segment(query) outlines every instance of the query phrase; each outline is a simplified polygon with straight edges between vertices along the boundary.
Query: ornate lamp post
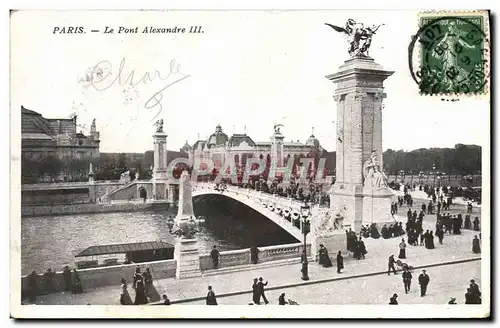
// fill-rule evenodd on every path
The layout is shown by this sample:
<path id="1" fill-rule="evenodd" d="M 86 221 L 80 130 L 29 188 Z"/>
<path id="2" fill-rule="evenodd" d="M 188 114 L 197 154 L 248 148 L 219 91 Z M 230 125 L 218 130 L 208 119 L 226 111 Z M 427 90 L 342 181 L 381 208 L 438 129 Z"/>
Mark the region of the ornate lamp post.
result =
<path id="1" fill-rule="evenodd" d="M 432 167 L 433 171 L 432 172 L 434 177 L 433 180 L 433 188 L 435 188 L 436 174 L 436 166 L 434 163 Z"/>
<path id="2" fill-rule="evenodd" d="M 307 249 L 306 238 L 307 235 L 310 231 L 310 220 L 309 218 L 311 214 L 309 205 L 305 204 L 301 207 L 302 228 L 302 232 L 304 236 L 304 240 L 302 260 L 302 270 L 301 268 L 302 276 L 302 280 L 309 280 L 308 271 Z"/>

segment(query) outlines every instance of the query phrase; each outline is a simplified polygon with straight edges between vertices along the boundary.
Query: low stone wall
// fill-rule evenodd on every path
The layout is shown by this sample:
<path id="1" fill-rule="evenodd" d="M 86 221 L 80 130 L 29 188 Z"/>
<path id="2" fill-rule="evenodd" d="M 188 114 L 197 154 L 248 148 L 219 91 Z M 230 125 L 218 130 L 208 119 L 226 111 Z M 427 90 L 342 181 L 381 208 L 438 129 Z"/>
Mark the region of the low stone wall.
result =
<path id="1" fill-rule="evenodd" d="M 141 268 L 141 272 L 145 271 L 146 267 L 150 267 L 154 280 L 175 277 L 177 264 L 176 260 L 168 260 L 135 264 L 121 265 L 96 268 L 82 269 L 77 271 L 81 280 L 83 289 L 90 289 L 110 285 L 120 285 L 120 281 L 123 276 L 130 285 L 133 280 L 133 274 L 137 265 Z M 59 292 L 64 291 L 65 287 L 62 271 L 58 271 L 53 277 L 53 288 L 52 290 L 43 275 L 38 275 L 37 286 L 40 294 L 47 294 L 53 292 Z M 25 296 L 28 286 L 28 280 L 27 276 L 22 276 L 22 292 Z"/>
<path id="2" fill-rule="evenodd" d="M 259 247 L 259 263 L 285 259 L 298 258 L 303 254 L 303 243 L 295 243 L 293 244 L 288 244 L 275 246 Z M 244 249 L 242 250 L 237 250 L 220 252 L 219 261 L 219 268 L 229 267 L 243 265 L 247 265 L 251 264 L 251 256 L 250 249 Z M 214 269 L 213 263 L 210 254 L 200 255 L 200 268 L 202 271 L 212 269 Z M 307 253 L 309 257 L 311 253 L 311 245 L 307 244 Z"/>
<path id="3" fill-rule="evenodd" d="M 48 205 L 28 206 L 21 206 L 21 217 L 34 216 L 61 215 L 83 214 L 92 213 L 124 212 L 141 211 L 151 208 L 155 205 L 153 203 L 131 202 L 124 202 L 122 203 L 110 203 L 96 204 L 90 203 L 84 204 L 62 205 L 56 205 L 52 206 Z"/>

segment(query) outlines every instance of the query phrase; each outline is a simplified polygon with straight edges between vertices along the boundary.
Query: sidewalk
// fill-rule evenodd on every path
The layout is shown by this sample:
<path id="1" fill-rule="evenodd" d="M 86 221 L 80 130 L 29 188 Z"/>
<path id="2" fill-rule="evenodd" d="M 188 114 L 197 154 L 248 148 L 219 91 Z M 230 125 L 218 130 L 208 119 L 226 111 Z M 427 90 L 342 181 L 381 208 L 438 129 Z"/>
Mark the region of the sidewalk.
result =
<path id="1" fill-rule="evenodd" d="M 345 259 L 343 273 L 337 274 L 335 266 L 331 268 L 324 268 L 313 262 L 309 264 L 309 281 L 305 282 L 301 280 L 301 265 L 297 264 L 263 268 L 257 267 L 253 270 L 242 271 L 182 280 L 171 278 L 153 281 L 158 295 L 167 294 L 173 303 L 187 302 L 205 297 L 208 285 L 213 286 L 215 293 L 220 297 L 247 293 L 251 293 L 253 278 L 262 276 L 265 280 L 269 280 L 268 290 L 290 286 L 320 283 L 324 281 L 330 281 L 337 278 L 344 279 L 362 276 L 385 273 L 387 269 L 387 257 L 393 253 L 397 259 L 399 238 L 373 240 L 369 238 L 364 241 L 368 251 L 365 260 Z M 463 230 L 463 234 L 458 236 L 453 235 L 449 236 L 445 235 L 444 245 L 439 245 L 436 239 L 436 249 L 429 250 L 422 246 L 407 246 L 407 259 L 402 261 L 416 267 L 442 264 L 447 262 L 462 261 L 467 261 L 479 258 L 479 254 L 473 254 L 471 248 L 474 231 Z M 108 286 L 86 291 L 82 294 L 57 293 L 38 297 L 35 304 L 55 305 L 74 304 L 119 305 L 120 286 Z M 136 295 L 131 287 L 128 288 L 132 298 Z M 330 254 L 333 258 L 335 254 Z"/>

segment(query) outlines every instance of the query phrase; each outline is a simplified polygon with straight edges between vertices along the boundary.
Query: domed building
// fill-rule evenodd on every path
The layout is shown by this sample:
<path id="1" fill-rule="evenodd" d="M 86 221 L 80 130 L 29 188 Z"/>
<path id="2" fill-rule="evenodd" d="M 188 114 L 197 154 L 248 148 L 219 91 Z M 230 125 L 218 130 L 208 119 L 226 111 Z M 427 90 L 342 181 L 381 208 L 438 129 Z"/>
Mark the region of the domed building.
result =
<path id="1" fill-rule="evenodd" d="M 229 138 L 228 137 L 222 130 L 221 126 L 217 124 L 215 131 L 208 139 L 206 144 L 207 148 L 211 148 L 218 147 L 225 145 Z"/>
<path id="2" fill-rule="evenodd" d="M 285 141 L 282 133 L 276 128 L 269 141 L 255 141 L 245 133 L 236 133 L 229 137 L 223 131 L 221 126 L 217 125 L 214 132 L 206 140 L 200 139 L 195 142 L 189 151 L 189 160 L 192 165 L 197 162 L 203 162 L 203 160 L 211 159 L 214 163 L 215 167 L 219 168 L 228 161 L 233 161 L 239 167 L 244 167 L 246 164 L 246 159 L 254 157 L 271 161 L 275 160 L 279 163 L 278 166 L 285 166 L 292 157 L 295 161 L 299 157 L 313 156 L 316 154 L 321 155 L 324 151 L 320 144 L 319 140 L 312 134 L 305 143 L 295 140 Z M 186 145 L 182 148 L 188 149 Z"/>

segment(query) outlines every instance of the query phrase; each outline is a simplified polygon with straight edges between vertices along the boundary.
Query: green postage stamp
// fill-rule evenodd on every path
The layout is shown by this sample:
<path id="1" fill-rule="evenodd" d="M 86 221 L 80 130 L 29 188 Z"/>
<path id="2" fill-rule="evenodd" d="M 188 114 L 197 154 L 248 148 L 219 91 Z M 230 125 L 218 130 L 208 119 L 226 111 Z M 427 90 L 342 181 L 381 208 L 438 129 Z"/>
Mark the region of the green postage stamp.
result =
<path id="1" fill-rule="evenodd" d="M 421 94 L 436 95 L 457 95 L 486 94 L 489 87 L 489 39 L 488 12 L 445 12 L 430 12 L 419 15 L 419 29 L 412 39 L 409 49 L 410 66 L 412 77 L 418 83 Z"/>

